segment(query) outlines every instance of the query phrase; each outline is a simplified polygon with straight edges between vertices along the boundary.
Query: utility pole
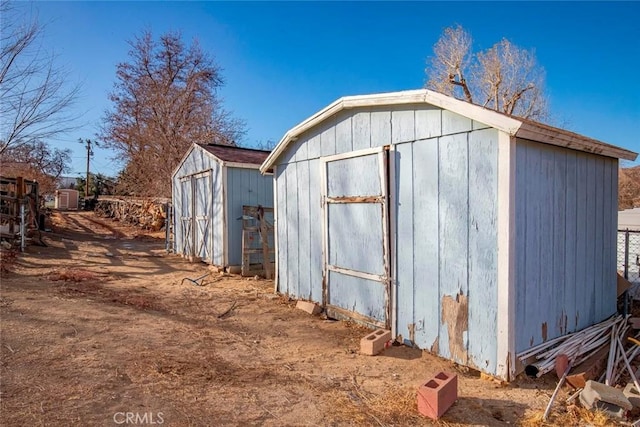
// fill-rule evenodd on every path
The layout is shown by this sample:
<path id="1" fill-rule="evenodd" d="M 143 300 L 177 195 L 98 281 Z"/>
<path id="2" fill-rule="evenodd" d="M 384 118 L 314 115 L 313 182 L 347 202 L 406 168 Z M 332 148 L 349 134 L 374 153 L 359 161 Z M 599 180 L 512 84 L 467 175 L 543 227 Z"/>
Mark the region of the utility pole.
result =
<path id="1" fill-rule="evenodd" d="M 86 144 L 87 154 L 86 176 L 85 187 L 85 199 L 87 199 L 89 195 L 90 189 L 90 158 L 93 153 L 91 147 L 93 142 L 89 139 L 84 140 L 80 137 L 79 142 L 82 144 Z"/>

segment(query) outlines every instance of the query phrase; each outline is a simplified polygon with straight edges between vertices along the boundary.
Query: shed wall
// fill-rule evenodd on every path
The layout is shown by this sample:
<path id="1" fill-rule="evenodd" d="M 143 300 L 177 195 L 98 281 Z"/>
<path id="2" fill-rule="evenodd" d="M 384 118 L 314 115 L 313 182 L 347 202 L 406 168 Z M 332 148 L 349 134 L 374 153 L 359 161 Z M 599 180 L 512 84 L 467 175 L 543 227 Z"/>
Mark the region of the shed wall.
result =
<path id="1" fill-rule="evenodd" d="M 172 197 L 174 212 L 174 250 L 176 254 L 187 255 L 183 253 L 185 234 L 181 218 L 190 213 L 185 204 L 190 202 L 192 195 L 183 193 L 190 190 L 190 185 L 184 185 L 182 178 L 188 177 L 210 171 L 209 189 L 211 194 L 209 201 L 209 210 L 211 217 L 209 221 L 209 243 L 211 247 L 209 258 L 202 260 L 217 265 L 224 265 L 223 236 L 224 228 L 223 223 L 222 172 L 222 168 L 216 160 L 202 149 L 197 147 L 192 150 L 174 175 L 172 181 Z M 203 197 L 204 192 L 200 192 L 198 196 Z"/>
<path id="2" fill-rule="evenodd" d="M 228 265 L 241 265 L 242 261 L 242 221 L 238 219 L 242 216 L 242 209 L 243 205 L 255 206 L 260 205 L 264 207 L 273 208 L 273 180 L 272 176 L 268 175 L 263 176 L 258 169 L 252 169 L 231 167 L 227 167 L 226 188 L 228 232 Z"/>
<path id="3" fill-rule="evenodd" d="M 602 320 L 616 311 L 616 228 L 618 163 L 616 159 L 520 140 L 516 144 L 516 326 L 516 351 L 520 351 L 547 340 L 585 327 Z"/>
<path id="4" fill-rule="evenodd" d="M 497 261 L 496 201 L 497 195 L 497 131 L 453 113 L 422 105 L 385 109 L 352 110 L 342 113 L 302 135 L 279 159 L 276 171 L 278 231 L 278 290 L 294 297 L 322 302 L 322 240 L 321 173 L 318 158 L 382 145 L 395 145 L 390 157 L 395 175 L 390 179 L 393 186 L 390 205 L 393 211 L 396 255 L 392 262 L 395 266 L 398 302 L 397 317 L 397 333 L 414 344 L 466 364 L 471 363 L 491 373 L 495 368 L 496 354 Z"/>

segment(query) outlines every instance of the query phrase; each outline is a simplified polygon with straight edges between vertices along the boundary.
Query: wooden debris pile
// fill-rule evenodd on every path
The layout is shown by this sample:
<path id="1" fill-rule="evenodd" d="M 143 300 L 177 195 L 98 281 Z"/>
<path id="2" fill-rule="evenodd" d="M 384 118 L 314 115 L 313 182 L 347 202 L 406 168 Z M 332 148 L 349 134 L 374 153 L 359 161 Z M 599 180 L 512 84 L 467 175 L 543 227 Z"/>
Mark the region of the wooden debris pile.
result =
<path id="1" fill-rule="evenodd" d="M 165 226 L 166 218 L 166 205 L 169 199 L 152 199 L 130 198 L 120 197 L 122 198 L 101 197 L 97 202 L 95 208 L 95 212 L 98 216 L 110 218 L 118 221 L 145 229 L 155 231 L 159 231 Z"/>
<path id="2" fill-rule="evenodd" d="M 583 398 L 583 394 L 599 397 L 599 392 L 591 390 L 597 386 L 611 394 L 618 393 L 623 401 L 627 401 L 621 389 L 634 386 L 636 390 L 640 390 L 638 379 L 640 355 L 640 319 L 616 315 L 600 323 L 577 332 L 553 339 L 522 352 L 516 356 L 526 366 L 525 371 L 529 376 L 539 377 L 551 371 L 555 370 L 560 380 L 543 416 L 545 422 L 549 414 L 554 400 L 560 388 L 565 383 L 578 390 L 569 400 L 575 399 L 580 394 L 582 406 L 591 400 Z M 617 408 L 621 411 L 608 411 L 615 416 L 623 417 L 626 410 Z M 627 403 L 628 408 L 635 408 L 636 404 Z M 587 409 L 594 409 L 597 405 L 587 405 Z"/>
<path id="3" fill-rule="evenodd" d="M 550 340 L 517 354 L 518 359 L 526 365 L 525 371 L 528 375 L 539 377 L 555 369 L 556 357 L 563 353 L 576 366 L 583 362 L 602 348 L 611 345 L 611 340 L 619 325 L 626 324 L 624 316 L 614 316 L 606 320 L 577 332 L 566 335 Z M 535 358 L 535 362 L 527 363 L 531 358 Z"/>

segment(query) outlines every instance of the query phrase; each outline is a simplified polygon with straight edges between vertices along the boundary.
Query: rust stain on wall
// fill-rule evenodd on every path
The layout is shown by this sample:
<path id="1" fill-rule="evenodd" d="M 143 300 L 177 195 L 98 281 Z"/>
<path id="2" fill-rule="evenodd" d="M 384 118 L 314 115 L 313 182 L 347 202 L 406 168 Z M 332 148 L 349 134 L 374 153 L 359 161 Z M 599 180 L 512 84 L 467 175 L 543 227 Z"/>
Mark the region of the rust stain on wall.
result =
<path id="1" fill-rule="evenodd" d="M 442 324 L 446 324 L 449 338 L 449 349 L 452 359 L 462 363 L 467 363 L 467 350 L 464 341 L 464 332 L 468 331 L 468 298 L 461 292 L 454 296 L 446 295 L 442 297 L 442 307 L 441 320 Z"/>
<path id="2" fill-rule="evenodd" d="M 541 330 L 543 342 L 547 340 L 548 332 L 548 327 L 546 322 L 544 322 L 543 324 L 542 322 Z"/>

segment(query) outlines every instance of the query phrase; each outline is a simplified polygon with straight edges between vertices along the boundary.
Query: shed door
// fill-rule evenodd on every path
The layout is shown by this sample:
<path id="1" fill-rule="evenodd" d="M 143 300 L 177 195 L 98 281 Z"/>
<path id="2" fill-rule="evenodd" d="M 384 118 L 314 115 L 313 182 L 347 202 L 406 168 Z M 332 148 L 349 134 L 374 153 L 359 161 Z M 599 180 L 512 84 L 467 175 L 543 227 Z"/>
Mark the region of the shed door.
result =
<path id="1" fill-rule="evenodd" d="M 199 257 L 203 260 L 210 260 L 212 252 L 212 245 L 211 208 L 212 196 L 211 171 L 207 171 L 190 176 L 181 178 L 180 184 L 182 188 L 181 194 L 182 198 L 181 202 L 181 212 L 180 223 L 182 239 L 180 248 L 183 255 Z"/>
<path id="2" fill-rule="evenodd" d="M 68 209 L 69 205 L 68 201 L 69 197 L 69 194 L 66 192 L 63 192 L 59 193 L 59 208 L 62 209 Z"/>
<path id="3" fill-rule="evenodd" d="M 179 249 L 181 254 L 185 256 L 194 256 L 193 243 L 192 224 L 193 220 L 192 191 L 192 186 L 191 177 L 187 177 L 180 180 L 181 189 L 181 199 L 180 203 L 181 209 L 180 224 L 181 244 Z"/>
<path id="4" fill-rule="evenodd" d="M 388 327 L 390 322 L 390 283 L 388 223 L 387 166 L 387 151 L 381 147 L 328 157 L 321 159 L 323 179 L 324 247 L 324 304 L 329 315 L 352 318 L 379 327 Z"/>
<path id="5" fill-rule="evenodd" d="M 207 173 L 194 177 L 193 193 L 194 203 L 194 215 L 193 230 L 195 234 L 194 238 L 195 242 L 195 254 L 203 260 L 209 260 L 211 257 L 211 245 L 212 241 L 211 230 L 211 201 L 212 197 L 211 184 L 211 175 L 208 171 Z"/>

